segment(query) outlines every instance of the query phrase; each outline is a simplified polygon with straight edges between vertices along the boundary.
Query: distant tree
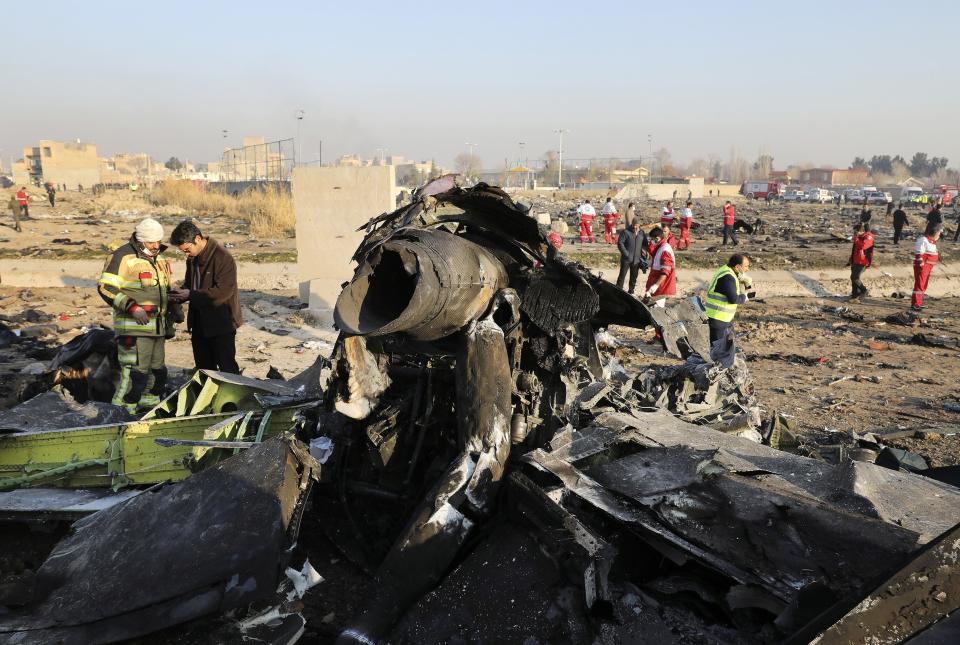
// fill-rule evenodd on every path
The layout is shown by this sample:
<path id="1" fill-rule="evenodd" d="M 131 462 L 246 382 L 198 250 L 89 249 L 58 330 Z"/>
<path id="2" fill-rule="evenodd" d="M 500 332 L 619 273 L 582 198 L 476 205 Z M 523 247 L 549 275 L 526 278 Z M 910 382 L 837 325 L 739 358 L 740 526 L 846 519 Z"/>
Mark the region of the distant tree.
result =
<path id="1" fill-rule="evenodd" d="M 931 174 L 935 174 L 942 170 L 946 169 L 948 165 L 948 159 L 944 157 L 932 157 L 930 161 L 931 170 Z"/>
<path id="2" fill-rule="evenodd" d="M 851 169 L 857 169 L 870 170 L 867 161 L 863 158 L 858 156 L 853 161 L 850 166 Z"/>
<path id="3" fill-rule="evenodd" d="M 181 170 L 185 166 L 177 157 L 172 157 L 163 165 L 168 169 L 174 172 Z"/>
<path id="4" fill-rule="evenodd" d="M 898 155 L 893 160 L 891 164 L 891 176 L 895 182 L 901 182 L 907 179 L 910 175 L 910 170 L 903 158 Z"/>
<path id="5" fill-rule="evenodd" d="M 549 150 L 544 153 L 544 167 L 540 179 L 540 181 L 547 185 L 552 185 L 557 181 L 559 167 L 558 156 L 557 152 L 553 150 Z"/>
<path id="6" fill-rule="evenodd" d="M 669 151 L 666 148 L 662 147 L 653 152 L 653 156 L 655 160 L 655 163 L 658 174 L 664 175 L 664 168 L 667 166 L 672 164 L 672 157 Z"/>
<path id="7" fill-rule="evenodd" d="M 883 174 L 888 175 L 892 174 L 892 159 L 890 155 L 874 155 L 869 162 L 869 169 L 872 175 Z"/>
<path id="8" fill-rule="evenodd" d="M 768 178 L 773 170 L 773 164 L 774 158 L 768 154 L 760 154 L 758 158 L 753 165 L 753 169 L 757 178 Z"/>
<path id="9" fill-rule="evenodd" d="M 927 153 L 918 152 L 913 155 L 908 165 L 912 174 L 918 177 L 925 177 L 931 175 L 931 165 Z"/>
<path id="10" fill-rule="evenodd" d="M 687 174 L 702 177 L 706 177 L 710 172 L 710 166 L 706 159 L 700 158 L 695 158 L 686 168 Z"/>
<path id="11" fill-rule="evenodd" d="M 470 176 L 475 176 L 479 174 L 482 168 L 480 158 L 475 154 L 465 152 L 457 155 L 454 159 L 454 166 L 457 173 Z"/>

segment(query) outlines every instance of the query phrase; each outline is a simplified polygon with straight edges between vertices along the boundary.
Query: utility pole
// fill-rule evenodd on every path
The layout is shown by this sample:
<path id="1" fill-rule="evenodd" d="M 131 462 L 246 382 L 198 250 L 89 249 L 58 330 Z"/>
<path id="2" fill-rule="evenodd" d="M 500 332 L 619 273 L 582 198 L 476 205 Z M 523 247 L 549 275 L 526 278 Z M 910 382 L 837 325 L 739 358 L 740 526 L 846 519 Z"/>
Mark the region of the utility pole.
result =
<path id="1" fill-rule="evenodd" d="M 294 165 L 297 165 L 298 160 L 302 161 L 302 149 L 301 130 L 301 126 L 305 113 L 303 109 L 299 109 L 295 114 L 297 121 L 297 141 L 298 149 Z"/>
<path id="2" fill-rule="evenodd" d="M 648 134 L 648 139 L 649 159 L 650 167 L 648 170 L 648 178 L 652 181 L 653 173 L 653 166 L 652 143 L 653 139 L 652 138 L 652 134 Z"/>
<path id="3" fill-rule="evenodd" d="M 563 129 L 554 129 L 553 131 L 559 134 L 559 147 L 558 160 L 559 164 L 558 171 L 558 190 L 562 188 L 562 177 L 563 143 L 563 137 L 564 133 L 569 132 L 569 130 Z"/>
<path id="4" fill-rule="evenodd" d="M 467 169 L 468 173 L 475 170 L 479 173 L 479 168 L 474 169 L 473 164 L 475 163 L 474 150 L 477 144 L 469 142 L 465 142 L 464 145 L 468 147 L 469 161 L 469 166 Z"/>

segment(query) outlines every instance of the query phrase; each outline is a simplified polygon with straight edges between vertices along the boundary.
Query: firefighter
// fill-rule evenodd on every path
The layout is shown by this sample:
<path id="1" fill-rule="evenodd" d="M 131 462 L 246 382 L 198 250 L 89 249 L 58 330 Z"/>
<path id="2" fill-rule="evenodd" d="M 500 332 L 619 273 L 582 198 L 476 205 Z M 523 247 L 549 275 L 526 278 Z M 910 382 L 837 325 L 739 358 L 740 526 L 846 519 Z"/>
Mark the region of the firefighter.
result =
<path id="1" fill-rule="evenodd" d="M 577 210 L 579 217 L 579 225 L 580 241 L 582 245 L 588 237 L 591 243 L 595 242 L 593 230 L 593 222 L 596 215 L 596 212 L 589 199 L 584 202 Z"/>
<path id="2" fill-rule="evenodd" d="M 727 245 L 728 239 L 730 239 L 735 247 L 738 243 L 738 242 L 734 228 L 736 214 L 735 209 L 729 200 L 727 200 L 723 208 L 723 245 Z"/>
<path id="3" fill-rule="evenodd" d="M 868 295 L 869 291 L 864 285 L 861 279 L 863 271 L 872 265 L 874 246 L 874 237 L 869 223 L 859 223 L 854 226 L 854 235 L 852 251 L 848 264 L 851 268 L 851 278 L 852 290 L 851 299 L 856 299 Z"/>
<path id="4" fill-rule="evenodd" d="M 601 214 L 603 215 L 604 231 L 604 242 L 607 244 L 614 244 L 617 236 L 616 228 L 619 217 L 616 206 L 612 203 L 612 198 L 608 197 L 602 208 Z"/>
<path id="5" fill-rule="evenodd" d="M 655 226 L 649 233 L 652 249 L 652 258 L 651 269 L 646 282 L 646 290 L 644 296 L 647 301 L 657 297 L 675 296 L 677 286 L 675 257 L 673 247 L 669 244 L 663 229 Z"/>
<path id="6" fill-rule="evenodd" d="M 674 212 L 672 206 L 672 202 L 668 201 L 662 210 L 661 215 L 661 227 L 664 228 L 669 229 L 672 225 L 674 221 Z"/>
<path id="7" fill-rule="evenodd" d="M 923 309 L 923 301 L 933 267 L 938 263 L 939 257 L 936 243 L 942 234 L 942 225 L 934 223 L 929 223 L 926 228 L 924 234 L 917 239 L 914 250 L 914 286 L 911 303 L 912 310 L 918 312 Z"/>
<path id="8" fill-rule="evenodd" d="M 162 226 L 155 219 L 147 218 L 138 224 L 128 243 L 118 249 L 107 259 L 98 284 L 98 293 L 113 308 L 113 323 L 118 345 L 118 355 L 121 372 L 120 380 L 112 402 L 123 407 L 132 415 L 142 408 L 152 407 L 158 403 L 167 380 L 167 370 L 165 366 L 165 339 L 167 335 L 168 293 L 171 281 L 171 265 L 163 255 L 167 247 L 161 243 L 163 236 Z"/>
<path id="9" fill-rule="evenodd" d="M 680 237 L 676 247 L 677 250 L 686 249 L 690 249 L 690 232 L 692 225 L 692 201 L 687 201 L 685 207 L 681 210 L 679 225 Z"/>
<path id="10" fill-rule="evenodd" d="M 716 271 L 708 288 L 704 305 L 709 327 L 712 360 L 727 368 L 732 365 L 736 350 L 733 323 L 738 306 L 745 303 L 755 296 L 754 292 L 746 293 L 752 286 L 752 280 L 747 274 L 750 267 L 750 259 L 748 255 L 738 253 L 731 256 L 726 264 Z"/>

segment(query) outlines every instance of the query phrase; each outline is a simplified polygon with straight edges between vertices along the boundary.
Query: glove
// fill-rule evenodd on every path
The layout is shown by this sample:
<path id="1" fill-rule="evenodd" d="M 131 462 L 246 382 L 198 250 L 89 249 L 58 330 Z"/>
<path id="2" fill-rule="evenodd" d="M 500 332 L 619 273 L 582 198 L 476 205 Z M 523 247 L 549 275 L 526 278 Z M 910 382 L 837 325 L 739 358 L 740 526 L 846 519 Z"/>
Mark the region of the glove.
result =
<path id="1" fill-rule="evenodd" d="M 739 276 L 740 283 L 747 289 L 751 288 L 753 284 L 752 278 L 748 274 L 743 274 Z"/>
<path id="2" fill-rule="evenodd" d="M 657 286 L 653 284 L 645 293 L 645 297 L 647 298 L 651 298 L 657 291 Z"/>
<path id="3" fill-rule="evenodd" d="M 149 316 L 147 312 L 141 307 L 137 305 L 134 305 L 130 312 L 139 325 L 147 325 L 149 322 Z"/>

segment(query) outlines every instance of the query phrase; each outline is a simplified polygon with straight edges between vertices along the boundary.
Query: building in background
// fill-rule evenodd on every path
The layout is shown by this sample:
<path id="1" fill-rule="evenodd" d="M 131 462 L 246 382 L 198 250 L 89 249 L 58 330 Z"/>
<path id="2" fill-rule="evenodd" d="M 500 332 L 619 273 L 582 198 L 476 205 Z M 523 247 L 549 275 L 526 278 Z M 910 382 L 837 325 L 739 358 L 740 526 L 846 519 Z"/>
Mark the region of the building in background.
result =
<path id="1" fill-rule="evenodd" d="M 91 187 L 101 182 L 101 165 L 97 155 L 96 146 L 90 143 L 41 140 L 38 146 L 23 148 L 23 158 L 13 163 L 14 183 L 41 185 L 47 182 L 57 185 L 64 185 L 71 190 L 76 190 L 79 186 Z"/>
<path id="2" fill-rule="evenodd" d="M 854 186 L 866 184 L 869 180 L 869 174 L 867 170 L 862 168 L 841 169 L 825 168 L 813 168 L 800 171 L 800 182 L 804 184 L 814 184 L 824 186 Z"/>

